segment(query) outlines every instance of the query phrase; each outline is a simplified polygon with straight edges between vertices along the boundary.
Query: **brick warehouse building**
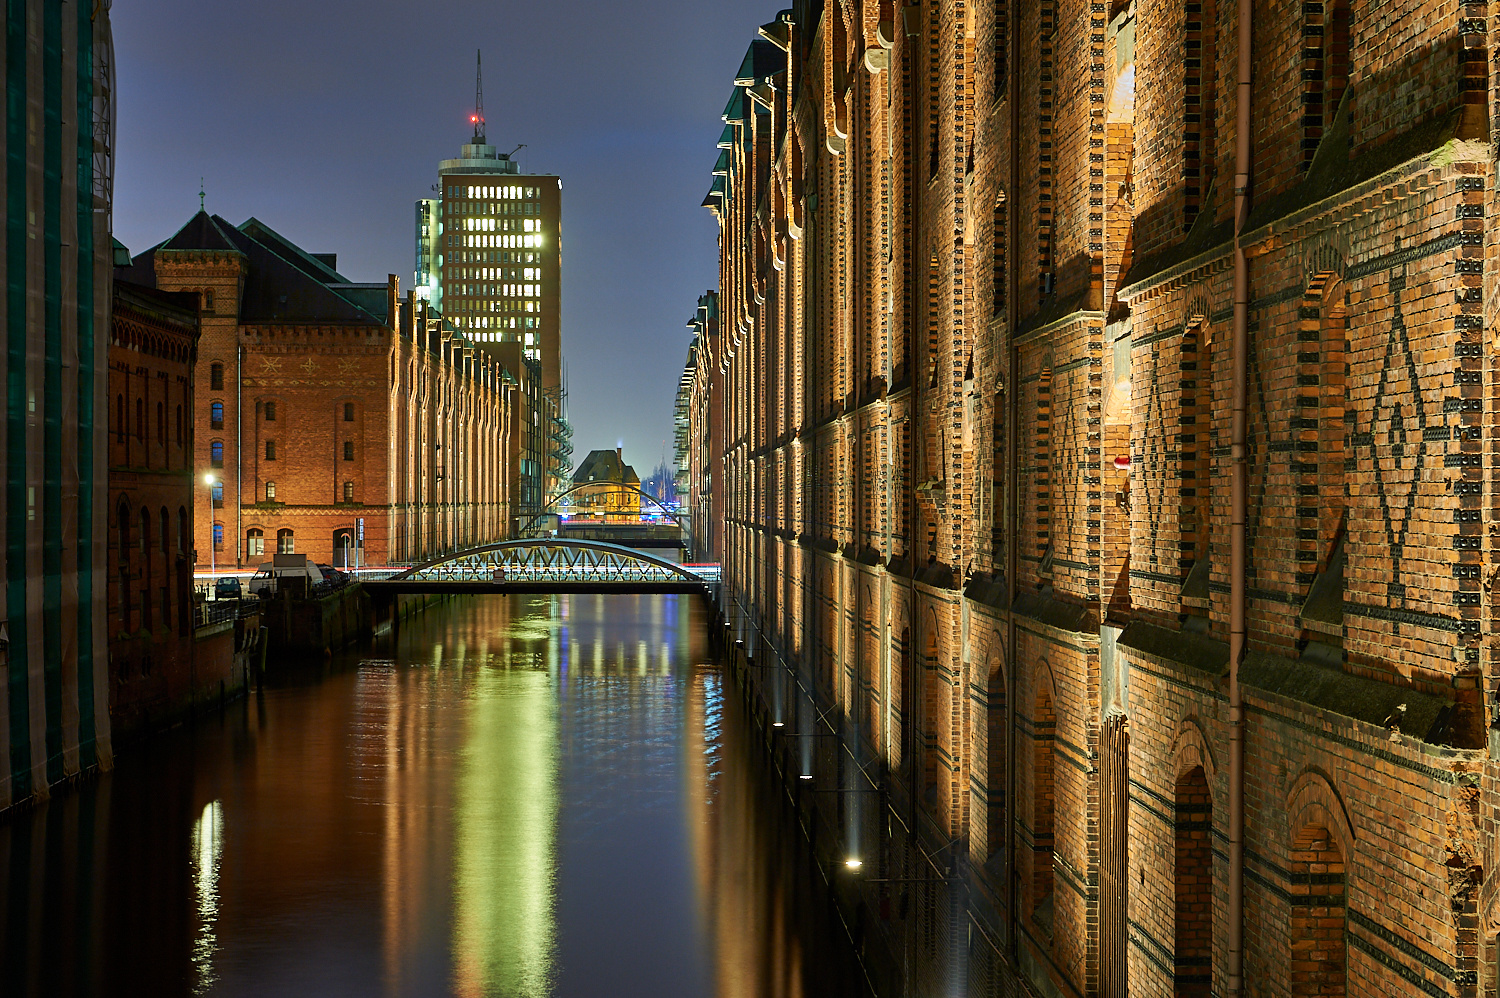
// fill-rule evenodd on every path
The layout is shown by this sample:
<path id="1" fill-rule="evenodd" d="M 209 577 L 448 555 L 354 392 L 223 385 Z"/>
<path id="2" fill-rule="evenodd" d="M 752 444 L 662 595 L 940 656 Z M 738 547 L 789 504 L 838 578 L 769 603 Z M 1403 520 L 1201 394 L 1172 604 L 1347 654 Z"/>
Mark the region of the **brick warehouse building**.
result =
<path id="1" fill-rule="evenodd" d="M 203 301 L 196 381 L 196 466 L 199 472 L 194 504 L 199 569 L 218 566 L 258 566 L 278 551 L 308 554 L 320 563 L 378 565 L 419 561 L 507 536 L 516 478 L 511 455 L 520 380 L 459 335 L 426 302 L 399 296 L 395 277 L 384 284 L 355 284 L 338 274 L 332 254 L 309 255 L 254 218 L 238 227 L 201 211 L 169 240 L 138 256 L 120 276 L 161 289 L 198 291 Z M 203 482 L 205 471 L 219 480 L 211 487 Z"/>
<path id="2" fill-rule="evenodd" d="M 197 351 L 199 295 L 159 291 L 115 280 L 108 355 L 109 473 L 110 522 L 108 610 L 110 710 L 114 736 L 119 737 L 140 722 L 143 711 L 180 699 L 194 679 L 193 559 L 194 433 L 194 375 Z"/>
<path id="3" fill-rule="evenodd" d="M 1094 995 L 1495 995 L 1500 910 L 1493 876 L 1497 669 L 1492 566 L 1500 484 L 1495 363 L 1483 332 L 1497 321 L 1493 212 L 1494 20 L 1485 2 L 984 2 L 798 4 L 761 28 L 735 79 L 708 199 L 722 229 L 719 319 L 695 341 L 690 463 L 721 493 L 726 616 L 750 659 L 766 711 L 786 726 L 780 756 L 790 770 L 847 793 L 805 794 L 826 857 L 863 860 L 837 880 L 876 969 L 917 994 Z M 828 710 L 839 739 L 813 727 Z"/>

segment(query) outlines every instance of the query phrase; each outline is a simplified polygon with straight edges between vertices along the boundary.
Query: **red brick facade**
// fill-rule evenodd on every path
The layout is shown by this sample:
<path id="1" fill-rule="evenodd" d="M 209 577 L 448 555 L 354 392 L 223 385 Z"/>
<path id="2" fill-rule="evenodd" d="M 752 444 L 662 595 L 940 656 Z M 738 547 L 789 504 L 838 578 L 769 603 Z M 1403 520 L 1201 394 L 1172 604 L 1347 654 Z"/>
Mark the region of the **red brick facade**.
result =
<path id="1" fill-rule="evenodd" d="M 410 294 L 401 299 L 394 275 L 383 285 L 351 284 L 334 270 L 329 257 L 309 255 L 254 219 L 237 228 L 201 212 L 169 241 L 136 259 L 131 271 L 165 289 L 195 290 L 203 297 L 202 334 L 197 361 L 195 510 L 198 568 L 218 567 L 259 566 L 279 550 L 307 554 L 319 563 L 377 565 L 417 562 L 509 536 L 515 487 L 520 379 Z M 223 491 L 216 494 L 203 476 L 214 475 Z"/>
<path id="2" fill-rule="evenodd" d="M 1126 3 L 801 2 L 762 29 L 737 75 L 709 206 L 722 224 L 719 323 L 697 340 L 692 463 L 720 495 L 726 614 L 755 664 L 795 671 L 818 702 L 800 706 L 794 684 L 760 677 L 768 710 L 832 717 L 841 736 L 807 750 L 815 780 L 847 779 L 852 755 L 881 792 L 816 800 L 841 845 L 910 887 L 852 887 L 893 951 L 922 954 L 907 970 L 915 993 L 1016 993 L 1018 979 L 1056 995 L 1495 995 L 1500 915 L 1492 879 L 1496 773 L 1489 761 L 1496 679 L 1491 562 L 1496 504 L 1493 344 L 1496 238 L 1491 232 L 1495 25 L 1486 2 Z M 1243 867 L 1231 859 L 1230 598 L 1244 597 Z M 1231 978 L 1231 881 L 1244 878 L 1242 981 Z M 1236 240 L 1244 256 L 1246 353 L 1235 352 Z M 1248 142 L 1247 214 L 1236 219 L 1236 154 Z M 1232 445 L 1236 371 L 1247 397 L 1243 450 Z M 1237 87 L 1242 20 L 1249 29 L 1251 82 Z M 1230 499 L 1236 479 L 1247 489 L 1242 535 Z M 1246 569 L 1232 573 L 1231 542 L 1243 536 Z"/>

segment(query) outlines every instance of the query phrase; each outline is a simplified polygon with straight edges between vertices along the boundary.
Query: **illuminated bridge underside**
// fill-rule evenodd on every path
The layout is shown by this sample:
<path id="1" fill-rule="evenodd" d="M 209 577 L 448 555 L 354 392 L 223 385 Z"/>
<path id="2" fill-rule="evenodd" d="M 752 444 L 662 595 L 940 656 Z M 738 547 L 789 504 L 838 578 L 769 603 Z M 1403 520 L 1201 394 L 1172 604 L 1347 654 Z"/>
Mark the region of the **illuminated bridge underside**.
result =
<path id="1" fill-rule="evenodd" d="M 530 539 L 504 542 L 459 553 L 408 570 L 384 580 L 365 581 L 365 587 L 375 596 L 433 593 L 606 593 L 613 592 L 656 593 L 701 592 L 718 582 L 718 566 L 694 566 L 690 569 L 624 546 L 594 541 L 555 539 Z"/>

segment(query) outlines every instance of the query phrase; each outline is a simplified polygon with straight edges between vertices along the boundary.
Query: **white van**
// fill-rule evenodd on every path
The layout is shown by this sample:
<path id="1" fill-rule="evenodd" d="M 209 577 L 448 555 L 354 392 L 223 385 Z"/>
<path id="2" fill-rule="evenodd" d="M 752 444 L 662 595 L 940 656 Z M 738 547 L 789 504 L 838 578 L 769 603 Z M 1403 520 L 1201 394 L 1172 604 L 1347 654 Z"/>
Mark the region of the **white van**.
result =
<path id="1" fill-rule="evenodd" d="M 253 596 L 276 594 L 280 580 L 290 578 L 305 578 L 308 591 L 323 580 L 322 572 L 308 556 L 296 554 L 274 554 L 272 562 L 262 564 L 248 583 L 249 594 Z"/>

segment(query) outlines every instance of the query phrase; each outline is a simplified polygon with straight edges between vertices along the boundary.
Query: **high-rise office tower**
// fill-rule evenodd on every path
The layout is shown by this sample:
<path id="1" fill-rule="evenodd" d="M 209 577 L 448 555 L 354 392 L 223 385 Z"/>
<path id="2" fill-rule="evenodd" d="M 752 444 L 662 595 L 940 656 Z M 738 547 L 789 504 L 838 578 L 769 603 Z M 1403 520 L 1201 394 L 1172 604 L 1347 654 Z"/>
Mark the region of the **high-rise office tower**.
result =
<path id="1" fill-rule="evenodd" d="M 415 216 L 416 286 L 460 333 L 498 358 L 500 344 L 519 344 L 522 361 L 533 368 L 527 375 L 539 381 L 545 416 L 535 421 L 537 439 L 531 447 L 535 466 L 520 469 L 523 477 L 534 477 L 535 488 L 522 490 L 537 497 L 534 509 L 519 512 L 540 512 L 544 496 L 556 494 L 571 473 L 571 455 L 561 371 L 560 302 L 561 243 L 560 236 L 561 181 L 557 175 L 521 174 L 517 161 L 488 142 L 480 79 L 477 75 L 472 137 L 456 158 L 440 161 L 437 197 L 417 200 Z"/>

